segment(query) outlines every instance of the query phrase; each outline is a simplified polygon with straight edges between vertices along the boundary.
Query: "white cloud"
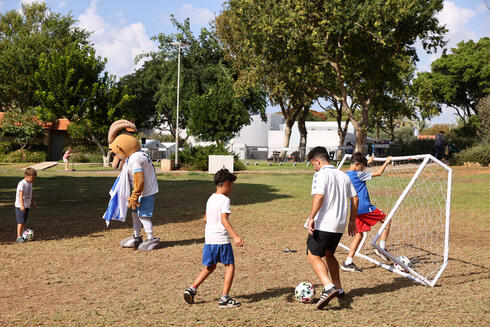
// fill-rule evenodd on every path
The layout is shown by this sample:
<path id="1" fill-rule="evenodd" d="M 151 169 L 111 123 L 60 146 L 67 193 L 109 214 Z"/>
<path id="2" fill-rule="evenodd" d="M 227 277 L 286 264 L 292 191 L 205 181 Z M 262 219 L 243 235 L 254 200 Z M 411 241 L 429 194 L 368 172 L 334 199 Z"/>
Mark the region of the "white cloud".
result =
<path id="1" fill-rule="evenodd" d="M 157 48 L 155 43 L 151 41 L 146 32 L 144 25 L 140 22 L 131 24 L 124 26 L 115 26 L 104 20 L 97 12 L 97 0 L 92 0 L 89 7 L 78 18 L 80 27 L 92 32 L 91 39 L 98 55 L 102 57 L 107 57 L 108 61 L 107 65 L 107 69 L 110 73 L 120 77 L 133 71 L 135 67 L 134 60 L 135 56 L 144 52 L 155 51 Z"/>
<path id="2" fill-rule="evenodd" d="M 173 13 L 176 19 L 180 22 L 184 21 L 188 17 L 190 20 L 191 26 L 195 27 L 198 26 L 204 26 L 214 19 L 214 14 L 211 10 L 204 8 L 197 8 L 193 5 L 187 3 L 182 5 L 177 9 Z M 170 15 L 166 14 L 162 14 L 161 17 L 163 21 L 162 24 L 165 25 L 170 25 Z"/>
<path id="3" fill-rule="evenodd" d="M 58 6 L 60 8 L 64 7 L 67 3 L 66 1 L 61 1 Z"/>
<path id="4" fill-rule="evenodd" d="M 42 0 L 21 0 L 20 3 L 19 7 L 21 7 L 22 4 L 26 4 L 39 3 L 43 3 L 46 1 Z"/>
<path id="5" fill-rule="evenodd" d="M 3 10 L 4 5 L 4 1 L 2 0 L 0 0 L 0 12 L 4 11 Z"/>
<path id="6" fill-rule="evenodd" d="M 445 25 L 448 30 L 446 37 L 448 40 L 447 48 L 449 49 L 456 46 L 460 41 L 467 41 L 470 39 L 475 39 L 476 37 L 475 33 L 471 31 L 467 25 L 471 19 L 477 15 L 477 12 L 467 8 L 459 7 L 452 1 L 445 1 L 443 10 L 435 16 L 439 19 L 441 25 Z"/>

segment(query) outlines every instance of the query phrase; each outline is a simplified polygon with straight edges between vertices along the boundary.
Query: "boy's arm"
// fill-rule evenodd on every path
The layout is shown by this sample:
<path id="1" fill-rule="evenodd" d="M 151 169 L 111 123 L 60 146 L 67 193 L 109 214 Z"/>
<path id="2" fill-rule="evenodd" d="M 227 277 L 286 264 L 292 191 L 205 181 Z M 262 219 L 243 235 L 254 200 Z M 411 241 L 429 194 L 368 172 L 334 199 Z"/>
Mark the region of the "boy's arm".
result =
<path id="1" fill-rule="evenodd" d="M 320 209 L 323 203 L 324 194 L 314 194 L 310 213 L 308 223 L 308 233 L 312 235 L 313 235 L 314 229 L 314 219 L 316 215 Z"/>
<path id="2" fill-rule="evenodd" d="M 384 171 L 387 166 L 391 161 L 391 156 L 389 157 L 387 157 L 386 160 L 382 166 L 375 172 L 373 172 L 372 177 L 378 177 L 382 175 Z"/>
<path id="3" fill-rule="evenodd" d="M 203 218 L 204 220 L 204 223 L 207 223 L 207 213 L 206 212 Z"/>
<path id="4" fill-rule="evenodd" d="M 23 191 L 21 190 L 17 191 L 19 192 L 20 206 L 20 210 L 24 212 L 25 212 L 25 208 L 23 198 Z"/>
<path id="5" fill-rule="evenodd" d="M 356 222 L 356 218 L 358 209 L 359 199 L 357 195 L 350 199 L 351 201 L 350 220 L 349 218 L 348 232 L 349 236 L 353 236 L 357 233 Z"/>
<path id="6" fill-rule="evenodd" d="M 243 246 L 243 239 L 240 237 L 238 235 L 234 230 L 229 221 L 228 216 L 229 218 L 229 213 L 222 213 L 221 216 L 221 221 L 223 225 L 233 239 L 236 245 L 239 246 Z"/>

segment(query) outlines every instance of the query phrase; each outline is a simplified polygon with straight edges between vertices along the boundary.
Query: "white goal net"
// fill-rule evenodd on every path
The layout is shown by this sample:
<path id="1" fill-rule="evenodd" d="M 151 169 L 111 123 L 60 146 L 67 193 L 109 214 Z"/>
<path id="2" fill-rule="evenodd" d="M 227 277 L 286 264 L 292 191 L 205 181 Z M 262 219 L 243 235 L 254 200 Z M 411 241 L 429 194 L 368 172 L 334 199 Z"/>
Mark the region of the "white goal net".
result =
<path id="1" fill-rule="evenodd" d="M 434 286 L 447 265 L 449 246 L 449 225 L 452 169 L 431 155 L 417 155 L 405 157 L 392 157 L 392 161 L 386 168 L 382 176 L 374 177 L 366 183 L 372 204 L 387 215 L 384 224 L 379 223 L 372 227 L 370 232 L 364 233 L 362 241 L 355 255 L 389 270 L 428 286 Z M 386 242 L 386 249 L 381 249 L 378 238 L 391 220 L 390 233 Z M 385 158 L 375 158 L 373 164 L 365 171 L 375 171 L 385 162 Z M 352 238 L 345 233 L 339 245 L 348 251 Z M 345 155 L 338 167 L 345 171 L 349 169 L 350 161 L 350 155 Z M 392 260 L 386 263 L 373 253 L 375 248 Z M 398 260 L 401 256 L 409 259 L 410 264 L 406 265 Z M 398 263 L 398 269 L 394 267 L 394 263 Z"/>

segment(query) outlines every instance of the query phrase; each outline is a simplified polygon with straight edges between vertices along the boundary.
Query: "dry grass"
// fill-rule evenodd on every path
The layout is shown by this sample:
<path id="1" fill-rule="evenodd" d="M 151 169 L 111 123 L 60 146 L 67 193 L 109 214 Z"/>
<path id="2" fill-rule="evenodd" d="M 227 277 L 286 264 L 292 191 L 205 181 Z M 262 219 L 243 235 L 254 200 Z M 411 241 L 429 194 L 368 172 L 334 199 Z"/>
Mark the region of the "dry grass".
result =
<path id="1" fill-rule="evenodd" d="M 33 192 L 39 204 L 39 210 L 33 210 L 29 225 L 36 232 L 36 241 L 15 245 L 14 190 L 23 172 L 16 170 L 0 170 L 0 326 L 281 326 L 330 325 L 338 322 L 346 325 L 433 326 L 489 325 L 490 275 L 489 243 L 490 221 L 488 199 L 490 180 L 490 168 L 456 168 L 454 172 L 450 262 L 436 288 L 424 287 L 358 259 L 357 263 L 365 270 L 362 274 L 342 273 L 341 277 L 348 296 L 341 302 L 334 300 L 324 311 L 315 311 L 312 305 L 303 305 L 293 299 L 293 288 L 301 281 L 318 282 L 305 258 L 305 231 L 302 226 L 310 206 L 309 192 L 312 173 L 270 174 L 240 174 L 232 195 L 232 224 L 245 240 L 244 248 L 234 248 L 238 266 L 231 294 L 244 304 L 239 309 L 221 309 L 216 305 L 222 286 L 224 271 L 220 266 L 201 287 L 193 307 L 184 303 L 182 293 L 199 272 L 204 231 L 201 218 L 207 198 L 214 188 L 209 176 L 204 174 L 160 175 L 155 222 L 156 234 L 162 239 L 161 248 L 149 253 L 141 253 L 118 247 L 119 241 L 132 233 L 130 223 L 114 222 L 108 230 L 101 218 L 108 200 L 108 191 L 114 179 L 114 173 L 78 172 L 67 175 L 58 170 L 40 172 Z M 299 250 L 293 254 L 282 253 L 286 247 Z M 339 260 L 345 257 L 345 252 L 338 252 Z"/>

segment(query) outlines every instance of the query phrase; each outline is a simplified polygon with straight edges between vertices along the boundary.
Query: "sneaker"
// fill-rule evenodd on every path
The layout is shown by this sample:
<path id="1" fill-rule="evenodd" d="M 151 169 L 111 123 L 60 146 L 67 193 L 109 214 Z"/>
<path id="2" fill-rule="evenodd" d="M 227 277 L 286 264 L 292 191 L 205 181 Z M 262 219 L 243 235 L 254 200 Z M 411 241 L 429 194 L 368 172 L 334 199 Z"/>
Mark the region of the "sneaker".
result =
<path id="1" fill-rule="evenodd" d="M 189 304 L 194 304 L 194 298 L 197 292 L 198 291 L 194 291 L 192 288 L 188 287 L 190 288 L 186 288 L 184 292 L 184 300 Z"/>
<path id="2" fill-rule="evenodd" d="M 225 300 L 224 300 L 220 298 L 219 305 L 220 308 L 233 307 L 237 307 L 241 306 L 241 303 L 237 301 L 230 297 L 229 297 Z"/>
<path id="3" fill-rule="evenodd" d="M 336 287 L 332 287 L 328 290 L 325 290 L 323 291 L 319 301 L 318 301 L 316 305 L 316 309 L 320 310 L 327 306 L 330 301 L 335 297 L 338 297 L 339 295 L 339 291 Z"/>
<path id="4" fill-rule="evenodd" d="M 121 243 L 121 247 L 126 248 L 132 248 L 137 249 L 138 247 L 143 241 L 141 235 L 140 237 L 136 237 L 133 235 L 122 240 Z"/>
<path id="5" fill-rule="evenodd" d="M 359 268 L 353 263 L 346 265 L 344 262 L 340 267 L 343 271 L 356 272 L 361 272 L 363 271 Z"/>
<path id="6" fill-rule="evenodd" d="M 159 243 L 160 239 L 155 237 L 152 238 L 147 240 L 141 243 L 137 248 L 139 251 L 143 251 L 143 252 L 152 250 L 159 246 Z"/>
<path id="7" fill-rule="evenodd" d="M 17 243 L 22 243 L 26 242 L 26 239 L 23 237 L 18 237 L 16 240 Z"/>
<path id="8" fill-rule="evenodd" d="M 386 262 L 389 262 L 390 260 L 389 258 L 379 251 L 377 250 L 379 249 L 374 249 L 374 253 L 379 257 Z"/>

